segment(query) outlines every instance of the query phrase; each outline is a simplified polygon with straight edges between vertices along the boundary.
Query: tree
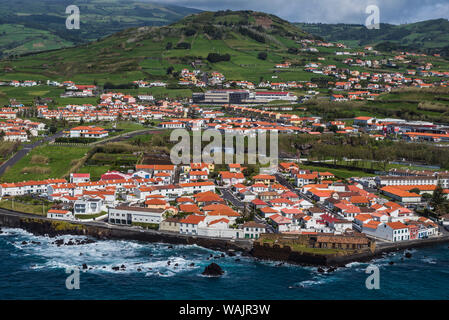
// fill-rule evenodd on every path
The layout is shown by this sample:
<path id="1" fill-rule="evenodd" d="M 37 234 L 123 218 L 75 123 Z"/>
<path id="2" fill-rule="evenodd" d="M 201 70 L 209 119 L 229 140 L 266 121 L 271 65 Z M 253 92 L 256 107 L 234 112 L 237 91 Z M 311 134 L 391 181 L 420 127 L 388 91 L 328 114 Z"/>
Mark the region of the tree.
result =
<path id="1" fill-rule="evenodd" d="M 174 68 L 175 67 L 171 66 L 167 68 L 166 73 L 168 75 L 172 74 L 174 70 Z"/>
<path id="2" fill-rule="evenodd" d="M 420 193 L 420 189 L 418 188 L 414 188 L 409 191 L 412 193 L 414 193 L 419 195 Z"/>
<path id="3" fill-rule="evenodd" d="M 55 125 L 51 125 L 49 128 L 49 132 L 52 134 L 55 134 L 57 131 L 57 127 Z"/>
<path id="4" fill-rule="evenodd" d="M 230 61 L 230 57 L 231 58 L 229 54 L 225 54 L 223 55 L 216 53 L 209 53 L 207 57 L 207 60 L 212 63 L 214 63 L 224 61 Z"/>
<path id="5" fill-rule="evenodd" d="M 258 59 L 262 60 L 266 60 L 268 55 L 267 52 L 259 52 L 258 57 Z"/>
<path id="6" fill-rule="evenodd" d="M 439 216 L 446 214 L 448 210 L 448 203 L 445 197 L 445 195 L 441 186 L 439 184 L 434 191 L 433 195 L 430 201 L 430 205 L 432 206 L 435 213 Z"/>

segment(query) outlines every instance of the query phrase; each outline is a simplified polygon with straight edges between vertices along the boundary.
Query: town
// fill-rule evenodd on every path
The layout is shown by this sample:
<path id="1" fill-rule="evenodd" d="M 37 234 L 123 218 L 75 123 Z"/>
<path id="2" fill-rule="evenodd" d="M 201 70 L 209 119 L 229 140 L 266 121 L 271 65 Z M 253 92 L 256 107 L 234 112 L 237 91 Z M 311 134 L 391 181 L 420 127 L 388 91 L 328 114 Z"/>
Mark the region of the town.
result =
<path id="1" fill-rule="evenodd" d="M 242 239 L 257 240 L 267 234 L 296 235 L 329 235 L 352 238 L 357 235 L 378 243 L 394 243 L 441 237 L 448 232 L 443 227 L 449 225 L 449 215 L 444 212 L 436 216 L 428 215 L 449 199 L 449 172 L 442 169 L 409 169 L 385 163 L 383 169 L 363 168 L 369 175 L 346 174 L 344 178 L 324 166 L 336 164 L 337 159 L 321 161 L 318 169 L 309 168 L 312 162 L 300 154 L 293 157 L 280 157 L 277 168 L 251 167 L 239 162 L 226 165 L 210 163 L 169 164 L 165 161 L 148 163 L 136 162 L 121 167 L 97 169 L 93 180 L 90 172 L 80 172 L 76 164 L 67 177 L 53 176 L 39 166 L 22 169 L 20 178 L 0 184 L 0 198 L 7 207 L 14 210 L 14 204 L 44 201 L 47 207 L 41 214 L 51 219 L 71 221 L 92 221 L 104 224 L 177 234 L 226 239 Z M 228 80 L 220 71 L 206 72 L 201 70 L 202 61 L 192 62 L 194 70 L 182 69 L 175 76 L 178 86 L 195 89 L 188 98 L 156 98 L 149 92 L 134 94 L 125 91 L 102 88 L 96 84 L 78 84 L 73 81 L 1 81 L 0 86 L 19 88 L 37 87 L 62 89 L 59 99 L 76 99 L 81 102 L 56 105 L 40 100 L 27 106 L 15 99 L 0 110 L 0 135 L 6 143 L 33 143 L 49 137 L 48 147 L 57 146 L 62 148 L 100 146 L 134 134 L 162 133 L 177 129 L 192 131 L 212 130 L 224 135 L 254 137 L 258 134 L 276 132 L 283 136 L 308 135 L 317 139 L 321 137 L 366 137 L 372 141 L 416 143 L 439 145 L 449 142 L 449 124 L 395 117 L 382 117 L 363 115 L 342 119 L 325 117 L 308 111 L 310 103 L 329 103 L 336 106 L 353 101 L 375 101 L 383 96 L 406 89 L 422 91 L 448 87 L 449 71 L 439 70 L 430 62 L 416 63 L 415 58 L 426 59 L 426 54 L 403 52 L 390 58 L 370 47 L 351 49 L 344 44 L 302 39 L 300 52 L 316 54 L 315 61 L 304 64 L 303 72 L 332 77 L 336 81 L 306 80 L 281 82 L 262 79 L 258 85 L 248 80 Z M 131 85 L 135 89 L 169 88 L 167 81 L 135 79 Z M 340 67 L 326 63 L 327 57 L 319 55 L 323 47 L 327 53 L 333 48 L 335 57 L 344 57 Z M 288 60 L 273 66 L 275 75 L 298 66 Z M 379 72 L 379 68 L 394 68 L 415 64 L 405 71 Z M 34 164 L 48 164 L 48 158 L 34 155 Z M 27 173 L 47 176 L 41 180 L 26 180 Z M 97 103 L 81 103 L 85 99 L 96 99 Z M 125 123 L 130 129 L 118 128 Z M 345 159 L 346 163 L 358 161 L 353 159 Z M 374 159 L 371 166 L 382 162 Z"/>

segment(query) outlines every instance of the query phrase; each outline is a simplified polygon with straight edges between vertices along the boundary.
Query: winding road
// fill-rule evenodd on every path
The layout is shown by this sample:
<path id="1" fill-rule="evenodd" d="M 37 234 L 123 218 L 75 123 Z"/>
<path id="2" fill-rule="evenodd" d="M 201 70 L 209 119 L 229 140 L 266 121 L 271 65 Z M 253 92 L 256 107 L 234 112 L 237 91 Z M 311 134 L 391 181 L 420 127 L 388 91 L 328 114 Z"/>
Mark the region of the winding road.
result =
<path id="1" fill-rule="evenodd" d="M 7 168 L 12 166 L 14 165 L 25 156 L 32 150 L 41 145 L 48 142 L 52 141 L 57 138 L 62 137 L 63 133 L 63 131 L 61 131 L 51 136 L 44 137 L 44 138 L 36 142 L 29 144 L 24 144 L 22 149 L 18 151 L 15 155 L 5 162 L 0 166 L 0 177 L 4 174 Z"/>

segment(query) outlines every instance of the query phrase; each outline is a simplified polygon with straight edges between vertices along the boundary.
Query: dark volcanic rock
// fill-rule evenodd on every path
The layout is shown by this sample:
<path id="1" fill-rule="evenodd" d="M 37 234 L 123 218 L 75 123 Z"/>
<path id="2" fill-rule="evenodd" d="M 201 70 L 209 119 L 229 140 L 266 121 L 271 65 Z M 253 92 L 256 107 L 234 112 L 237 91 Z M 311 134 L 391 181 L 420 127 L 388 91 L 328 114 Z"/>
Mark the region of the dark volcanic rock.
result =
<path id="1" fill-rule="evenodd" d="M 331 267 L 327 269 L 327 271 L 328 273 L 336 271 L 336 268 L 335 267 Z"/>
<path id="2" fill-rule="evenodd" d="M 122 269 L 126 269 L 126 266 L 122 264 L 120 268 Z"/>
<path id="3" fill-rule="evenodd" d="M 64 240 L 63 239 L 59 239 L 55 241 L 54 244 L 59 245 L 60 245 L 64 244 Z"/>
<path id="4" fill-rule="evenodd" d="M 82 266 L 83 269 L 88 269 L 87 263 L 86 265 L 85 262 Z"/>
<path id="5" fill-rule="evenodd" d="M 114 266 L 113 268 L 112 266 L 112 270 L 117 271 L 120 269 L 118 266 Z"/>
<path id="6" fill-rule="evenodd" d="M 236 255 L 234 252 L 230 251 L 228 252 L 228 256 L 232 257 Z"/>
<path id="7" fill-rule="evenodd" d="M 188 266 L 192 267 L 196 264 L 194 263 L 190 263 L 190 265 Z"/>
<path id="8" fill-rule="evenodd" d="M 238 258 L 234 260 L 237 262 L 240 262 L 242 260 Z"/>
<path id="9" fill-rule="evenodd" d="M 138 268 L 137 271 L 140 272 L 143 270 L 140 268 Z"/>
<path id="10" fill-rule="evenodd" d="M 207 266 L 204 270 L 202 274 L 204 275 L 211 276 L 220 276 L 224 274 L 224 272 L 219 265 L 215 263 L 211 263 L 211 264 Z"/>
<path id="11" fill-rule="evenodd" d="M 28 243 L 26 241 L 22 241 L 21 245 L 22 244 L 23 245 L 27 245 Z"/>
<path id="12" fill-rule="evenodd" d="M 413 255 L 409 252 L 406 252 L 405 255 L 406 258 L 411 258 L 412 256 Z"/>
<path id="13" fill-rule="evenodd" d="M 324 273 L 326 271 L 322 268 L 320 267 L 316 270 L 320 273 Z"/>
<path id="14" fill-rule="evenodd" d="M 393 265 L 394 263 L 395 262 L 391 261 L 390 260 L 389 265 Z"/>

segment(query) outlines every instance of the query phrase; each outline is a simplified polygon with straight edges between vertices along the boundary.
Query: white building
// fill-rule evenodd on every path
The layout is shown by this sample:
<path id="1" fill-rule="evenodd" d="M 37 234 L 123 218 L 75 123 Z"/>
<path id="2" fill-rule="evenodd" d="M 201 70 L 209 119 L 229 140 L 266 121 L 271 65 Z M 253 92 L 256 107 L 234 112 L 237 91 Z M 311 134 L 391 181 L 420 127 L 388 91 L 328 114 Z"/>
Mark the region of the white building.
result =
<path id="1" fill-rule="evenodd" d="M 72 212 L 65 210 L 60 210 L 50 209 L 47 214 L 47 218 L 62 220 L 74 220 L 74 216 L 72 213 Z"/>
<path id="2" fill-rule="evenodd" d="M 158 209 L 138 207 L 121 206 L 114 208 L 109 208 L 108 217 L 109 223 L 115 224 L 130 225 L 133 223 L 158 224 L 163 220 L 163 213 L 166 211 L 163 209 Z"/>
<path id="3" fill-rule="evenodd" d="M 376 237 L 393 242 L 404 241 L 410 239 L 410 235 L 409 228 L 404 224 L 400 222 L 390 222 L 388 223 L 380 224 L 377 228 L 374 234 Z"/>

